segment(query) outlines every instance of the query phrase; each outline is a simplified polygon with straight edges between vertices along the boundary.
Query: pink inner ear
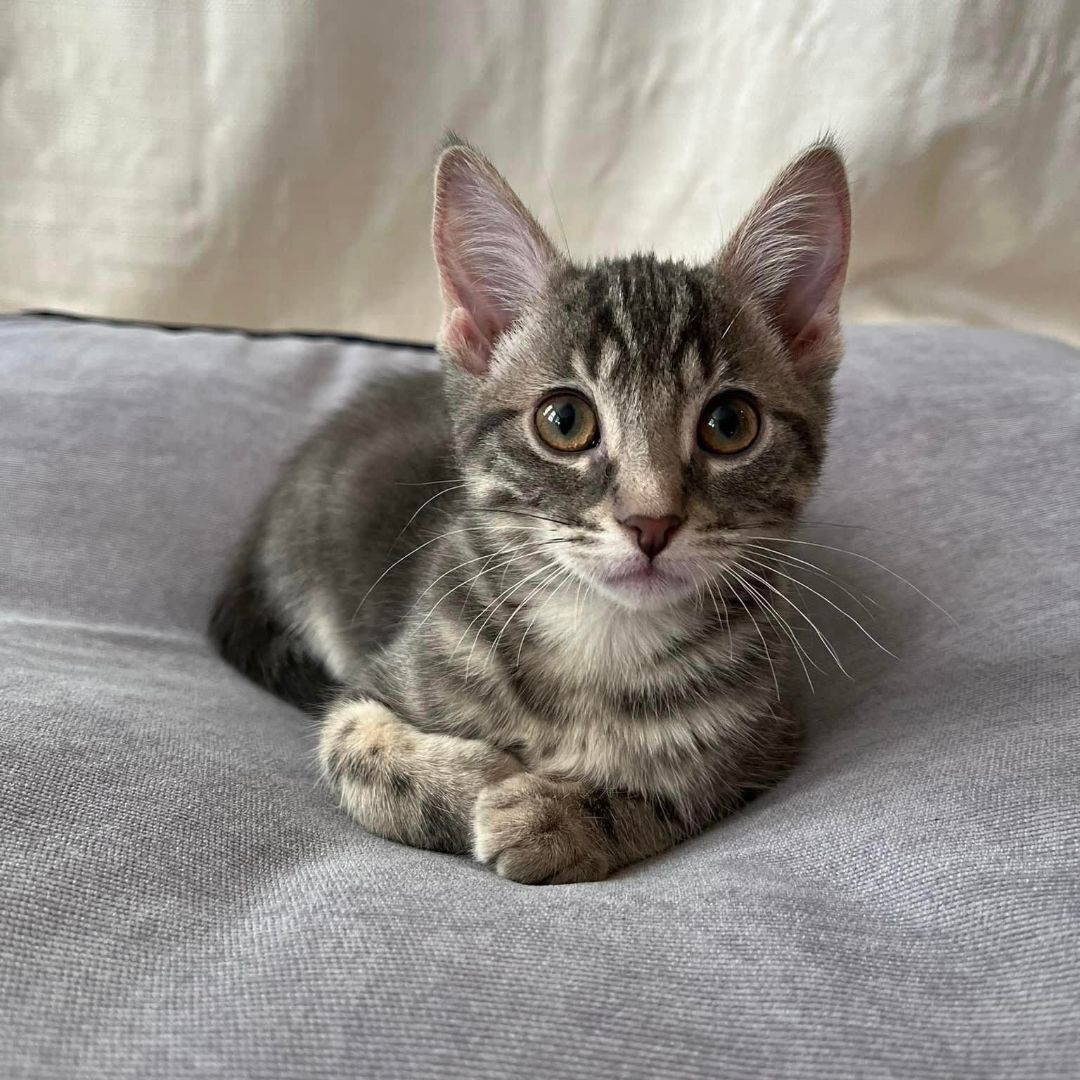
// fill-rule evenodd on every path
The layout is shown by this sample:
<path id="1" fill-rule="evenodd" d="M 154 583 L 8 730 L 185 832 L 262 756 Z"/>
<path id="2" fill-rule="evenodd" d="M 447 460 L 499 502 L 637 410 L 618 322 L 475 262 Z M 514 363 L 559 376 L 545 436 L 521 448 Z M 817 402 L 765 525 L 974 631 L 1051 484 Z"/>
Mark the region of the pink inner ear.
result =
<path id="1" fill-rule="evenodd" d="M 474 176 L 448 165 L 440 171 L 433 232 L 436 261 L 440 272 L 440 282 L 446 306 L 451 312 L 462 311 L 468 314 L 475 329 L 490 345 L 510 321 L 509 313 L 505 311 L 486 264 L 495 262 L 497 255 L 490 246 L 498 241 L 486 206 L 485 193 Z"/>
<path id="2" fill-rule="evenodd" d="M 464 368 L 479 375 L 487 370 L 495 340 L 513 324 L 529 301 L 539 293 L 555 255 L 548 239 L 502 178 L 482 156 L 470 147 L 458 144 L 445 151 L 437 169 L 433 242 L 443 295 L 445 315 L 440 341 L 447 354 Z"/>
<path id="3" fill-rule="evenodd" d="M 827 332 L 837 306 L 846 263 L 846 239 L 841 228 L 830 235 L 827 229 L 816 239 L 821 248 L 815 252 L 807 252 L 804 258 L 796 262 L 786 286 L 773 303 L 776 321 L 796 352 L 802 352 L 822 338 Z M 842 214 L 837 216 L 836 224 L 842 223 Z"/>
<path id="4" fill-rule="evenodd" d="M 811 148 L 784 171 L 738 229 L 727 252 L 727 267 L 761 300 L 776 329 L 783 335 L 794 358 L 803 359 L 815 352 L 826 353 L 839 336 L 838 307 L 846 269 L 849 243 L 849 214 L 847 184 L 842 161 L 831 144 Z"/>
<path id="5" fill-rule="evenodd" d="M 444 322 L 440 336 L 442 346 L 466 370 L 475 375 L 481 375 L 486 372 L 492 343 L 479 329 L 466 308 L 458 307 L 450 312 Z"/>

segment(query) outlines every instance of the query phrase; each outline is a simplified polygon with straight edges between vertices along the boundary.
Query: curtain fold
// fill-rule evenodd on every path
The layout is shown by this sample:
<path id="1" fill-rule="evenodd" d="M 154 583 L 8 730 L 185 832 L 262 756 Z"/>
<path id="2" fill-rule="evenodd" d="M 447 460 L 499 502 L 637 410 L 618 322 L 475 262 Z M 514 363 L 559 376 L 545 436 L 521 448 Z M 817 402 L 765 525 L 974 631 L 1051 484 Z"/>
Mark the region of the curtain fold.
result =
<path id="1" fill-rule="evenodd" d="M 1019 3 L 744 0 L 738 3 L 469 0 L 345 3 L 340 0 L 158 3 L 10 0 L 0 8 L 0 309 L 52 308 L 96 315 L 271 329 L 325 329 L 430 340 L 438 324 L 438 298 L 429 245 L 430 170 L 441 133 L 451 126 L 486 150 L 555 237 L 580 258 L 640 248 L 693 258 L 707 258 L 784 161 L 826 129 L 838 134 L 849 156 L 854 196 L 854 246 L 845 313 L 848 320 L 933 320 L 1016 327 L 1080 343 L 1080 3 Z"/>

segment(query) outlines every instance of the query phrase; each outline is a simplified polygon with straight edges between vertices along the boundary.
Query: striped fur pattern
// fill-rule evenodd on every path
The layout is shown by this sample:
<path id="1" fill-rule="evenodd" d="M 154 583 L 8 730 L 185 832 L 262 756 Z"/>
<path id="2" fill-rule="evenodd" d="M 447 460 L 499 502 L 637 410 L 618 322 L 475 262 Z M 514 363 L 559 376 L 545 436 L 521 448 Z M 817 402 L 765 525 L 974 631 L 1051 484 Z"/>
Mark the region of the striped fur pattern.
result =
<path id="1" fill-rule="evenodd" d="M 226 656 L 257 680 L 320 715 L 320 760 L 346 811 L 376 834 L 420 847 L 471 855 L 519 883 L 560 883 L 596 879 L 691 836 L 785 774 L 797 757 L 799 726 L 778 698 L 791 643 L 783 630 L 784 580 L 752 548 L 756 538 L 788 536 L 820 474 L 830 402 L 829 381 L 841 350 L 836 311 L 847 246 L 846 189 L 835 149 L 817 146 L 787 170 L 716 261 L 696 267 L 643 255 L 576 266 L 556 253 L 492 167 L 473 148 L 454 142 L 442 155 L 437 193 L 445 220 L 456 199 L 491 200 L 487 209 L 466 205 L 455 225 L 435 232 L 447 314 L 441 343 L 444 373 L 393 377 L 366 389 L 301 448 L 262 507 L 215 613 L 212 630 Z M 731 388 L 753 396 L 761 413 L 761 432 L 749 450 L 726 459 L 703 453 L 695 434 L 702 410 L 716 394 Z M 537 403 L 559 388 L 575 390 L 593 404 L 602 432 L 597 447 L 575 455 L 551 450 L 536 434 Z M 643 557 L 622 518 L 676 514 L 684 522 L 654 562 L 662 581 L 623 589 L 618 572 L 639 570 Z M 783 256 L 776 229 L 808 257 Z M 811 205 L 815 215 L 792 221 L 784 208 Z M 474 234 L 497 219 L 498 238 Z M 466 174 L 465 187 L 454 188 L 453 170 Z M 522 248 L 512 252 L 516 221 Z"/>

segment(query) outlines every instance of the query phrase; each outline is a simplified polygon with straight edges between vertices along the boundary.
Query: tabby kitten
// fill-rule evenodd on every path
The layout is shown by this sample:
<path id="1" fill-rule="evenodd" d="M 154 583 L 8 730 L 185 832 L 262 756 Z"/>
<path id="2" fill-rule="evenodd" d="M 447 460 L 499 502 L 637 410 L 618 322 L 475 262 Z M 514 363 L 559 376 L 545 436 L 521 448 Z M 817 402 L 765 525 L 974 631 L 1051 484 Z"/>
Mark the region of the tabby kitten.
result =
<path id="1" fill-rule="evenodd" d="M 434 249 L 445 307 L 439 342 L 443 373 L 393 374 L 363 391 L 302 446 L 257 514 L 211 622 L 225 658 L 270 689 L 320 715 L 320 762 L 346 810 L 373 833 L 419 847 L 472 855 L 515 882 L 560 883 L 595 880 L 694 834 L 784 773 L 795 759 L 800 727 L 779 701 L 778 679 L 792 640 L 780 630 L 784 580 L 765 540 L 789 535 L 822 466 L 832 374 L 842 351 L 837 309 L 849 250 L 849 206 L 843 161 L 829 142 L 812 147 L 784 170 L 712 262 L 696 267 L 643 254 L 578 266 L 559 252 L 491 164 L 470 145 L 451 137 L 439 160 L 435 180 Z"/>

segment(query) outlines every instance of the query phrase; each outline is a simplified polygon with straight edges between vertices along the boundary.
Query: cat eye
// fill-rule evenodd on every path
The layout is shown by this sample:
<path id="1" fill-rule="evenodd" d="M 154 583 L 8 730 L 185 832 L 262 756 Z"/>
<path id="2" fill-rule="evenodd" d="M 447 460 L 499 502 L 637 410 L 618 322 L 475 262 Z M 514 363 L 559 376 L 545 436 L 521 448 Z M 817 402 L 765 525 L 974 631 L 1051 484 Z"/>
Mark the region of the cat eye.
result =
<path id="1" fill-rule="evenodd" d="M 729 391 L 721 394 L 711 400 L 702 413 L 697 425 L 697 438 L 701 448 L 711 454 L 724 455 L 736 454 L 749 448 L 756 439 L 760 430 L 760 414 L 752 401 L 741 393 Z"/>
<path id="2" fill-rule="evenodd" d="M 565 391 L 551 395 L 540 404 L 535 413 L 535 428 L 543 442 L 553 449 L 565 452 L 580 452 L 595 447 L 599 441 L 600 433 L 598 420 L 592 406 L 580 395 Z"/>

